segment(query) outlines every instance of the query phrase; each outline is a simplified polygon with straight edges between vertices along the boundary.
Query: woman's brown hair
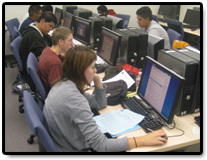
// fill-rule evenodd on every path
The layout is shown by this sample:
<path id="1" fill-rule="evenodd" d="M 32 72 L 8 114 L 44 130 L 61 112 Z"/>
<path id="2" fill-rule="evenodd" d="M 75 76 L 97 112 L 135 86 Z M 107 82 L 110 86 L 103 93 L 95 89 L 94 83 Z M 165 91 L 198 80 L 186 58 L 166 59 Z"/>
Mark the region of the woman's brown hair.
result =
<path id="1" fill-rule="evenodd" d="M 97 58 L 96 54 L 90 49 L 84 46 L 78 45 L 77 46 L 70 48 L 65 55 L 63 63 L 62 68 L 61 78 L 53 82 L 53 85 L 60 81 L 70 80 L 74 82 L 81 93 L 84 94 L 84 86 L 88 83 L 85 77 L 85 70 L 90 66 L 92 62 L 96 60 Z"/>

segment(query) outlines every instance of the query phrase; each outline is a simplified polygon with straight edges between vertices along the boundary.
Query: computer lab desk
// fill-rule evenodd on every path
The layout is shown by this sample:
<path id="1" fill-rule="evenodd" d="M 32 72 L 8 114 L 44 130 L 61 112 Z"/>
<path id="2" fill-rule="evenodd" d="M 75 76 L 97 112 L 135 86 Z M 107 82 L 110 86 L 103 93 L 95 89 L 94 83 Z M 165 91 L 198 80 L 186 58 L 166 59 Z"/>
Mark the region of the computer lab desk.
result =
<path id="1" fill-rule="evenodd" d="M 200 28 L 199 28 L 194 31 L 190 30 L 192 29 L 187 28 L 183 28 L 184 32 L 184 37 L 183 41 L 187 42 L 192 46 L 193 46 L 199 50 L 200 50 L 200 42 L 201 44 L 200 39 Z M 168 28 L 168 26 L 166 22 L 163 22 L 159 21 L 159 23 L 166 31 Z"/>
<path id="2" fill-rule="evenodd" d="M 187 28 L 183 28 L 184 32 L 192 35 L 200 37 L 200 28 L 199 28 L 194 31 L 190 30 L 192 29 Z M 164 22 L 159 21 L 159 24 L 165 28 L 167 28 L 167 24 L 168 23 Z"/>
<path id="3" fill-rule="evenodd" d="M 198 127 L 196 123 L 195 125 L 194 117 L 201 114 L 200 113 L 199 111 L 198 113 L 188 114 L 189 115 L 179 116 L 179 117 L 175 115 L 174 118 L 175 124 L 177 128 L 181 129 L 185 132 L 182 136 L 174 137 L 169 137 L 167 143 L 163 145 L 159 146 L 144 146 L 132 149 L 127 151 L 128 152 L 164 152 L 176 150 L 180 149 L 185 148 L 189 146 L 201 143 L 200 142 L 200 127 Z M 142 128 L 135 130 L 124 134 L 117 137 L 117 138 L 121 138 L 122 136 L 133 137 L 139 136 L 143 136 L 147 134 Z M 113 106 L 108 106 L 105 108 L 101 110 L 99 110 L 99 113 L 102 114 L 108 113 L 119 109 L 123 109 L 121 105 L 121 104 Z M 169 129 L 166 127 L 161 128 L 166 132 L 167 136 L 179 135 L 183 132 L 175 128 L 173 129 Z M 100 73 L 102 74 L 99 74 L 100 78 L 104 78 L 104 73 Z M 92 88 L 87 92 L 91 93 L 93 92 L 93 88 Z"/>

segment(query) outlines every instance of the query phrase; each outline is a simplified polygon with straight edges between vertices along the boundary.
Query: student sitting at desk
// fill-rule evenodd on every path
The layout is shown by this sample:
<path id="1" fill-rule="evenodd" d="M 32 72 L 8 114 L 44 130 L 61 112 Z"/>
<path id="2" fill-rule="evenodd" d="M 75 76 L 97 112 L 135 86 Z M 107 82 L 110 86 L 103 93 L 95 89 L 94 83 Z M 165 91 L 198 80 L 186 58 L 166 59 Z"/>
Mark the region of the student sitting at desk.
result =
<path id="1" fill-rule="evenodd" d="M 94 151 L 103 152 L 116 152 L 128 150 L 135 147 L 151 145 L 162 145 L 168 141 L 160 136 L 166 136 L 166 133 L 162 130 L 147 134 L 146 136 L 130 138 L 125 137 L 114 139 L 108 139 L 99 129 L 93 117 L 93 113 L 91 112 L 91 108 L 102 109 L 107 106 L 107 101 L 105 93 L 105 88 L 102 84 L 99 77 L 96 73 L 95 63 L 97 58 L 94 52 L 84 46 L 76 46 L 69 49 L 65 56 L 62 67 L 62 75 L 60 79 L 55 82 L 46 99 L 43 112 L 48 126 L 48 130 L 57 148 L 61 152 L 89 152 L 91 147 Z M 84 93 L 84 86 L 92 82 L 94 80 L 95 91 L 94 89 L 94 94 Z"/>
<path id="2" fill-rule="evenodd" d="M 107 15 L 111 15 L 116 17 L 116 12 L 112 9 L 108 9 L 105 5 L 101 5 L 97 7 L 97 10 L 100 15 L 100 16 L 104 16 L 107 17 Z"/>
<path id="3" fill-rule="evenodd" d="M 46 96 L 47 96 L 50 89 L 51 89 L 51 85 L 53 81 L 61 77 L 61 70 L 63 57 L 61 53 L 66 52 L 72 47 L 74 46 L 73 39 L 72 31 L 69 28 L 61 26 L 57 28 L 56 28 L 53 33 L 51 39 L 52 37 L 52 47 L 49 47 L 49 46 L 44 49 L 40 57 L 37 70 L 37 73 L 45 89 Z"/>
<path id="4" fill-rule="evenodd" d="M 32 5 L 29 7 L 28 14 L 29 12 L 29 17 L 26 18 L 20 25 L 19 30 L 22 35 L 22 33 L 23 31 L 25 27 L 26 27 L 30 24 L 37 21 L 41 15 L 42 13 L 42 8 L 38 5 Z"/>
<path id="5" fill-rule="evenodd" d="M 146 6 L 147 7 L 142 7 L 136 11 L 137 17 L 137 22 L 140 27 L 145 29 L 146 32 L 152 35 L 154 35 L 164 38 L 164 49 L 171 49 L 170 44 L 169 38 L 167 33 L 163 27 L 156 22 L 157 21 L 152 20 L 152 12 L 150 8 Z"/>
<path id="6" fill-rule="evenodd" d="M 44 48 L 48 46 L 52 46 L 51 38 L 48 34 L 51 29 L 52 31 L 52 29 L 57 22 L 57 20 L 54 14 L 46 12 L 44 12 L 39 18 L 37 21 L 37 23 L 33 23 L 26 27 L 25 28 L 22 34 L 22 39 L 19 51 L 23 66 L 23 73 L 25 81 L 28 83 L 32 91 L 35 91 L 35 86 L 31 78 L 27 72 L 27 59 L 30 52 L 34 53 L 38 60 Z"/>

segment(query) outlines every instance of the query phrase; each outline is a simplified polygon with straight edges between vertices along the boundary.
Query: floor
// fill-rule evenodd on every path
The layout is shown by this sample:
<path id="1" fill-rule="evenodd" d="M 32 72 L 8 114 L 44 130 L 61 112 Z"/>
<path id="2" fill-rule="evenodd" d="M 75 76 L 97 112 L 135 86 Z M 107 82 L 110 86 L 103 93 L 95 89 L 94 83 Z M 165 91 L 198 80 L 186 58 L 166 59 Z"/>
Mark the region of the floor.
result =
<path id="1" fill-rule="evenodd" d="M 12 85 L 13 83 L 16 79 L 18 73 L 17 66 L 12 67 L 11 69 L 8 62 L 7 66 L 9 67 L 5 67 L 5 104 L 5 108 L 3 108 L 2 112 L 3 120 L 5 120 L 2 124 L 6 126 L 1 128 L 6 132 L 1 132 L 5 134 L 3 140 L 5 140 L 4 145 L 2 149 L 3 153 L 8 154 L 10 153 L 8 152 L 38 152 L 37 138 L 34 139 L 34 143 L 32 144 L 28 144 L 27 140 L 32 132 L 28 126 L 24 113 L 20 113 L 19 110 L 19 106 L 23 103 L 18 101 L 19 96 L 16 94 L 12 93 Z"/>

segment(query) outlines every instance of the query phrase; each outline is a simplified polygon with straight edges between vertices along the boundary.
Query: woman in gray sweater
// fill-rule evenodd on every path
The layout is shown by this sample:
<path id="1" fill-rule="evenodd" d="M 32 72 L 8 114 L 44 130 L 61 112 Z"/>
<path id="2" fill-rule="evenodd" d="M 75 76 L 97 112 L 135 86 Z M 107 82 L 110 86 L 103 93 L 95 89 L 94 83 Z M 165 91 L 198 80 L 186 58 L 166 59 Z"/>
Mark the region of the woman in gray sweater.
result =
<path id="1" fill-rule="evenodd" d="M 96 54 L 89 49 L 83 46 L 77 46 L 70 49 L 66 54 L 63 62 L 61 78 L 56 81 L 51 89 L 45 102 L 44 111 L 44 115 L 48 125 L 49 132 L 57 148 L 61 152 L 81 152 L 86 151 L 87 153 L 91 149 L 101 152 L 115 152 L 129 150 L 129 149 L 145 145 L 162 145 L 168 141 L 160 136 L 166 136 L 166 133 L 162 130 L 156 131 L 145 136 L 129 138 L 126 137 L 114 139 L 108 139 L 99 129 L 93 118 L 93 114 L 90 108 L 94 108 L 99 110 L 105 108 L 107 105 L 107 101 L 105 93 L 105 89 L 101 82 L 99 77 L 96 73 L 95 63 L 96 61 Z M 94 80 L 94 88 L 95 86 L 94 94 L 84 93 L 84 87 L 92 82 Z"/>

